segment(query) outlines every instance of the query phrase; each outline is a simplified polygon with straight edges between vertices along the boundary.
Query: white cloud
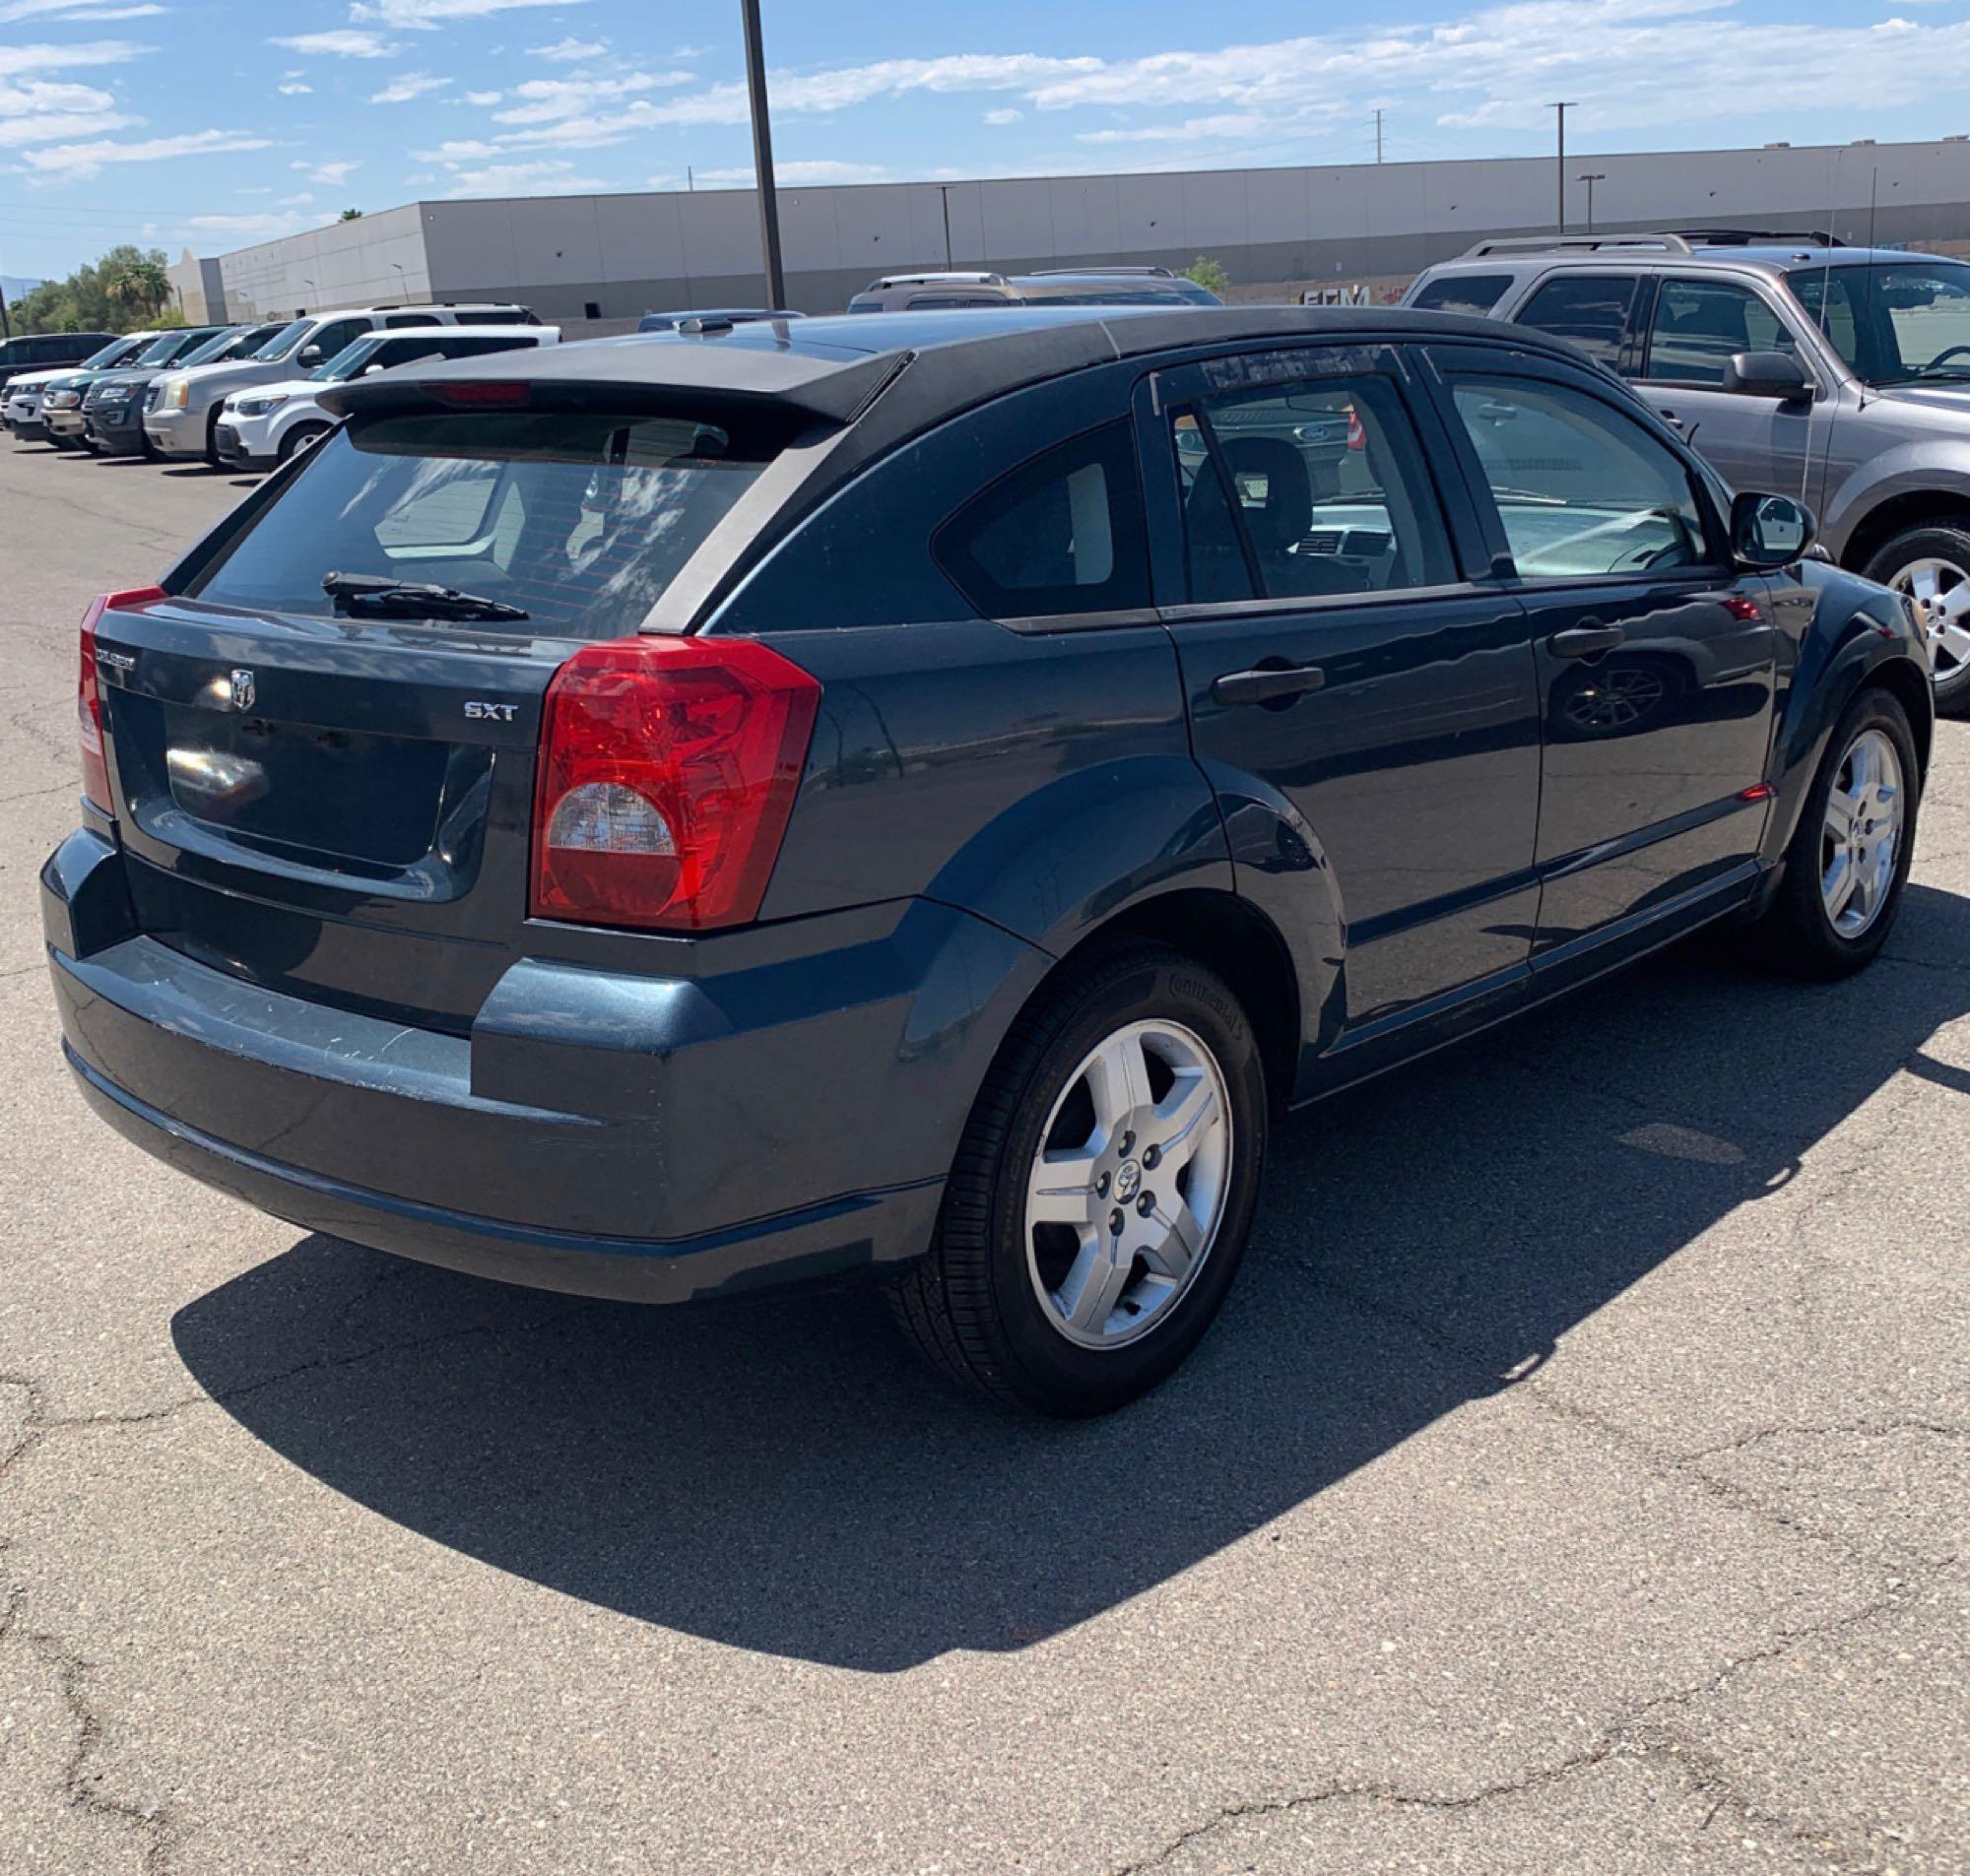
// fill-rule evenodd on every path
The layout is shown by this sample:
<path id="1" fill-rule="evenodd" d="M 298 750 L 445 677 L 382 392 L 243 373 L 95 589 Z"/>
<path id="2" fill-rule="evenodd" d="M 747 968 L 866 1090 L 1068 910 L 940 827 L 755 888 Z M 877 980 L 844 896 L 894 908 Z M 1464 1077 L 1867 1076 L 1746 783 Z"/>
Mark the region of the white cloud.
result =
<path id="1" fill-rule="evenodd" d="M 543 123 L 577 117 L 591 111 L 597 103 L 690 83 L 692 75 L 685 72 L 648 73 L 637 71 L 615 78 L 580 76 L 564 79 L 535 79 L 513 86 L 509 97 L 518 101 L 498 113 L 499 121 L 518 124 Z"/>
<path id="2" fill-rule="evenodd" d="M 304 191 L 280 198 L 280 206 L 288 208 L 305 207 L 312 204 L 315 198 L 311 191 Z"/>
<path id="3" fill-rule="evenodd" d="M 413 72 L 399 75 L 370 97 L 370 103 L 385 104 L 406 102 L 448 86 L 454 81 L 448 78 Z"/>
<path id="4" fill-rule="evenodd" d="M 456 21 L 486 17 L 512 10 L 577 4 L 580 0 L 356 0 L 349 11 L 352 19 L 378 23 L 396 29 L 434 29 Z"/>
<path id="5" fill-rule="evenodd" d="M 134 4 L 99 4 L 95 0 L 0 0 L 0 25 L 10 25 L 29 20 L 39 22 L 102 22 L 163 15 L 167 9 L 152 0 L 140 0 Z"/>
<path id="6" fill-rule="evenodd" d="M 708 55 L 714 48 L 705 45 L 691 44 L 685 44 L 674 48 L 668 56 L 677 61 L 690 61 L 700 59 Z"/>
<path id="7" fill-rule="evenodd" d="M 269 140 L 231 131 L 211 130 L 126 143 L 103 140 L 25 150 L 22 161 L 35 174 L 75 179 L 93 177 L 108 165 L 165 161 L 190 156 L 256 150 L 268 147 Z"/>
<path id="8" fill-rule="evenodd" d="M 64 113 L 44 110 L 18 116 L 8 114 L 6 91 L 0 89 L 0 148 L 15 148 L 64 139 L 87 138 L 129 126 L 141 120 L 110 112 Z"/>
<path id="9" fill-rule="evenodd" d="M 193 233 L 217 234 L 257 239 L 270 239 L 321 226 L 335 217 L 292 211 L 284 213 L 264 212 L 232 214 L 204 214 L 190 217 L 184 226 Z"/>
<path id="10" fill-rule="evenodd" d="M 306 172 L 308 179 L 315 184 L 328 187 L 339 187 L 355 168 L 361 166 L 360 160 L 337 160 L 324 162 L 297 161 L 291 163 L 291 168 Z"/>
<path id="11" fill-rule="evenodd" d="M 282 96 L 296 96 L 311 95 L 313 87 L 303 82 L 289 81 L 277 85 L 277 93 Z"/>
<path id="12" fill-rule="evenodd" d="M 573 164 L 563 160 L 490 164 L 478 169 L 463 169 L 454 173 L 447 194 L 453 197 L 580 193 L 607 187 L 600 179 L 577 174 Z"/>
<path id="13" fill-rule="evenodd" d="M 1168 141 L 1192 141 L 1255 136 L 1266 128 L 1267 120 L 1261 115 L 1250 113 L 1226 113 L 1191 118 L 1178 123 L 1124 129 L 1114 128 L 1078 133 L 1077 141 L 1092 145 Z"/>
<path id="14" fill-rule="evenodd" d="M 149 46 L 129 41 L 111 40 L 61 45 L 34 43 L 0 45 L 0 77 L 98 65 L 123 63 L 155 50 Z"/>
<path id="15" fill-rule="evenodd" d="M 1023 120 L 1024 112 L 1017 107 L 997 107 L 983 113 L 983 120 L 987 125 L 1000 126 L 1013 124 Z"/>
<path id="16" fill-rule="evenodd" d="M 272 38 L 270 43 L 309 55 L 338 56 L 364 59 L 380 59 L 394 56 L 403 48 L 371 32 L 347 29 L 333 29 L 327 31 Z"/>
<path id="17" fill-rule="evenodd" d="M 833 160 L 777 161 L 773 166 L 777 186 L 862 183 L 887 181 L 890 173 L 885 165 Z M 755 172 L 751 164 L 695 170 L 695 180 L 701 184 L 750 188 L 754 185 Z M 651 182 L 655 187 L 660 179 L 652 177 Z"/>
<path id="18" fill-rule="evenodd" d="M 504 94 L 496 90 L 471 91 L 464 94 L 462 101 L 466 104 L 477 107 L 488 107 L 500 101 Z"/>
<path id="19" fill-rule="evenodd" d="M 454 164 L 495 158 L 501 154 L 501 146 L 482 140 L 456 140 L 444 142 L 434 149 L 413 151 L 413 157 L 416 162 Z"/>
<path id="20" fill-rule="evenodd" d="M 585 40 L 569 35 L 552 44 L 528 48 L 530 56 L 551 62 L 569 63 L 591 60 L 603 56 L 609 49 L 608 40 Z"/>

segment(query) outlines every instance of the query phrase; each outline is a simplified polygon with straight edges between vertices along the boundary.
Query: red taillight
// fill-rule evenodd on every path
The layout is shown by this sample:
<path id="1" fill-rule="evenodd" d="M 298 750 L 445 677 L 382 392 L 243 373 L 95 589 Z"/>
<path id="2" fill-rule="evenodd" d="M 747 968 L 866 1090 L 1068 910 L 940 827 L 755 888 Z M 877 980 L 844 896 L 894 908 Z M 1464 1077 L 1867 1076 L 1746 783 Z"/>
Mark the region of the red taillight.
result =
<path id="1" fill-rule="evenodd" d="M 97 662 L 96 630 L 103 613 L 155 602 L 167 597 L 163 589 L 154 587 L 97 595 L 83 616 L 80 631 L 80 668 L 77 698 L 83 792 L 88 801 L 105 813 L 111 811 L 111 796 L 102 732 L 100 692 Z"/>
<path id="2" fill-rule="evenodd" d="M 1350 451 L 1365 451 L 1367 444 L 1365 430 L 1358 413 L 1350 407 L 1348 411 L 1348 424 L 1346 438 L 1346 448 Z"/>
<path id="3" fill-rule="evenodd" d="M 590 646 L 559 667 L 549 688 L 544 713 L 534 819 L 531 915 L 589 924 L 693 931 L 742 924 L 755 917 L 780 847 L 807 751 L 821 692 L 817 679 L 756 640 L 646 636 Z"/>

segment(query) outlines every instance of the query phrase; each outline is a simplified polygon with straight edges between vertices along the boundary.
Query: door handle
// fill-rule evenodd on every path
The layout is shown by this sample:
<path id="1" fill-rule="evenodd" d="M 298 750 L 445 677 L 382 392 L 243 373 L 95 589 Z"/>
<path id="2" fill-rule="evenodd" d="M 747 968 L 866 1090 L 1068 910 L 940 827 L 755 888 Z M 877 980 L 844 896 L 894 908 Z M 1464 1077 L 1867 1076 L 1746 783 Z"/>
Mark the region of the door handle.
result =
<path id="1" fill-rule="evenodd" d="M 1317 665 L 1268 666 L 1218 676 L 1210 689 L 1213 701 L 1223 706 L 1259 704 L 1290 698 L 1322 688 L 1325 672 Z"/>
<path id="2" fill-rule="evenodd" d="M 1679 432 L 1684 428 L 1683 421 L 1674 411 L 1666 409 L 1660 409 L 1657 414 L 1665 423 Z"/>
<path id="3" fill-rule="evenodd" d="M 1547 638 L 1546 647 L 1553 656 L 1568 659 L 1590 657 L 1615 649 L 1624 642 L 1625 634 L 1623 627 L 1589 618 L 1574 627 L 1558 631 Z"/>

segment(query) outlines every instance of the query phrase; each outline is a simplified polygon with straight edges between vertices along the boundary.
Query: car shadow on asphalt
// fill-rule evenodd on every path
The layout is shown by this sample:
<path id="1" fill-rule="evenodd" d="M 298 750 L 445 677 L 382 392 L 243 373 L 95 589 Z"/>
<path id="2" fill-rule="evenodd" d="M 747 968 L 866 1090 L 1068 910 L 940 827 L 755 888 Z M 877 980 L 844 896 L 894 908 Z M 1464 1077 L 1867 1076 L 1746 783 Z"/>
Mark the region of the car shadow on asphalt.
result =
<path id="1" fill-rule="evenodd" d="M 1105 1421 L 1062 1425 L 1015 1418 L 952 1396 L 916 1369 L 866 1292 L 660 1311 L 542 1296 L 311 1237 L 181 1309 L 173 1338 L 191 1374 L 247 1431 L 333 1489 L 425 1536 L 568 1595 L 731 1645 L 864 1670 L 899 1670 L 954 1649 L 1012 1650 L 1048 1638 L 1169 1579 L 1369 1463 L 1458 1405 L 1523 1381 L 1576 1326 L 1734 1210 L 1784 1188 L 1805 1152 L 1905 1068 L 1969 1093 L 1961 1071 L 1927 1055 L 1930 1038 L 1970 1006 L 1970 899 L 1917 886 L 1909 894 L 1891 961 L 1839 986 L 1775 984 L 1704 946 L 1684 947 L 1484 1038 L 1320 1106 L 1279 1127 L 1259 1228 L 1225 1315 L 1187 1369 L 1154 1396 Z"/>

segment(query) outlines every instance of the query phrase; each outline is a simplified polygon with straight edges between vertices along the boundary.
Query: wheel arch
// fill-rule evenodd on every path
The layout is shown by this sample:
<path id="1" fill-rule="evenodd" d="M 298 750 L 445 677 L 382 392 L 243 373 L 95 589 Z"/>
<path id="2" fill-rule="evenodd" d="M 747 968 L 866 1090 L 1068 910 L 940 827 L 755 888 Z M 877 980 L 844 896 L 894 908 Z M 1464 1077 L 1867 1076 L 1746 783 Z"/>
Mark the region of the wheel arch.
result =
<path id="1" fill-rule="evenodd" d="M 1162 943 L 1185 953 L 1222 978 L 1237 997 L 1251 1026 L 1266 1073 L 1269 1098 L 1281 1109 L 1292 1095 L 1301 1050 L 1302 1022 L 1298 978 L 1289 948 L 1276 925 L 1250 901 L 1227 889 L 1200 886 L 1179 888 L 1141 900 L 1084 935 L 1048 974 L 1082 965 L 1104 950 L 1132 942 Z"/>
<path id="2" fill-rule="evenodd" d="M 1970 492 L 1937 485 L 1904 489 L 1879 500 L 1852 521 L 1839 556 L 1840 564 L 1852 571 L 1862 572 L 1887 542 L 1906 530 L 1921 526 L 1955 525 L 1970 533 Z"/>

